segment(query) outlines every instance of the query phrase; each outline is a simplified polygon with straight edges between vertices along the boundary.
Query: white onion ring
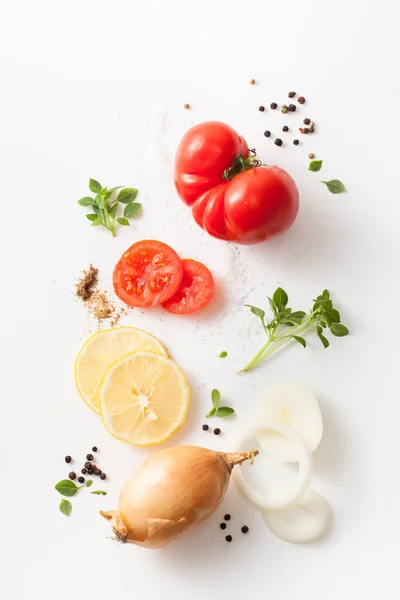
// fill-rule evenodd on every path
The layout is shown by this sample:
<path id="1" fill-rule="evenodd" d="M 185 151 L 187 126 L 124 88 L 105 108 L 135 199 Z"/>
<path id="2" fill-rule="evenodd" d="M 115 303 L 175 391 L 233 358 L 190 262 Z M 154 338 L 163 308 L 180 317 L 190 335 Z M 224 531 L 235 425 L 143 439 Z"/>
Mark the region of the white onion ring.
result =
<path id="1" fill-rule="evenodd" d="M 296 526 L 284 520 L 285 511 L 263 511 L 263 517 L 267 526 L 273 534 L 285 541 L 293 543 L 303 543 L 312 541 L 317 539 L 325 532 L 331 521 L 331 507 L 327 500 L 313 489 L 308 489 L 302 498 L 297 501 L 295 505 L 305 508 L 313 518 L 313 522 L 305 526 L 303 525 L 296 528 Z"/>
<path id="2" fill-rule="evenodd" d="M 310 452 L 302 438 L 297 432 L 286 425 L 274 422 L 268 422 L 263 427 L 256 431 L 256 436 L 265 430 L 274 432 L 284 436 L 294 447 L 295 454 L 298 458 L 299 467 L 294 488 L 287 492 L 273 497 L 269 499 L 265 497 L 246 482 L 242 468 L 235 470 L 234 477 L 237 487 L 244 497 L 259 508 L 263 510 L 278 510 L 287 508 L 294 505 L 304 494 L 309 485 L 312 475 L 312 461 Z"/>

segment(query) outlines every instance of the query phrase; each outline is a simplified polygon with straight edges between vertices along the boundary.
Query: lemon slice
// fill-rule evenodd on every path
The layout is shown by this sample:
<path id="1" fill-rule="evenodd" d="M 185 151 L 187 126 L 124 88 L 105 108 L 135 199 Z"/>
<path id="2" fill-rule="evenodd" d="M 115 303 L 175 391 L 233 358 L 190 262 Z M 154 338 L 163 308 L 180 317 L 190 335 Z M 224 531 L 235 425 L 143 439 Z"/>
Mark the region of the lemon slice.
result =
<path id="1" fill-rule="evenodd" d="M 132 444 L 141 446 L 158 444 L 169 438 L 185 422 L 189 401 L 189 389 L 185 376 L 178 366 L 170 358 L 150 353 L 140 352 L 125 356 L 112 365 L 106 373 L 100 392 L 101 409 L 104 423 L 109 432 L 115 437 Z"/>
<path id="2" fill-rule="evenodd" d="M 153 352 L 168 357 L 167 353 L 160 341 L 149 333 L 133 327 L 122 327 L 103 330 L 94 334 L 85 342 L 78 355 L 75 362 L 75 382 L 78 392 L 91 409 L 97 413 L 101 412 L 100 405 L 99 390 L 106 371 L 110 365 L 128 353 L 139 351 L 144 352 Z"/>

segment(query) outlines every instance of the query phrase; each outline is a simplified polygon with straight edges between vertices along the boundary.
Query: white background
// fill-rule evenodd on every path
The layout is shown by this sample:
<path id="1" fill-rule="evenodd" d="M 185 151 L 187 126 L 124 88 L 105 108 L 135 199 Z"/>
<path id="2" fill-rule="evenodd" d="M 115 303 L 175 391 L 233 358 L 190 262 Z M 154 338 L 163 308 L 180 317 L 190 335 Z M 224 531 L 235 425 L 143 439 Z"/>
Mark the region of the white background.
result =
<path id="1" fill-rule="evenodd" d="M 398 455 L 399 451 L 398 320 L 400 232 L 399 163 L 400 136 L 398 115 L 400 98 L 398 27 L 400 10 L 398 0 L 365 1 L 186 1 L 2 0 L 0 7 L 0 43 L 1 299 L 1 450 L 0 539 L 1 597 L 7 600 L 94 598 L 236 598 L 259 595 L 272 600 L 362 599 L 367 594 L 396 598 L 400 544 Z M 150 237 L 170 243 L 180 254 L 204 261 L 214 273 L 218 286 L 217 300 L 200 315 L 182 319 L 158 310 L 132 311 L 123 323 L 145 328 L 160 338 L 188 376 L 193 394 L 188 420 L 172 441 L 232 450 L 239 430 L 245 428 L 266 389 L 287 378 L 302 381 L 318 394 L 325 424 L 325 437 L 316 454 L 314 484 L 334 505 L 332 532 L 317 544 L 290 546 L 271 535 L 258 515 L 231 488 L 221 508 L 199 531 L 157 552 L 111 542 L 109 525 L 97 515 L 98 508 L 115 508 L 120 486 L 131 470 L 150 453 L 114 440 L 76 394 L 73 377 L 73 360 L 85 337 L 97 327 L 74 296 L 74 283 L 91 262 L 100 269 L 102 284 L 110 290 L 110 275 L 119 255 L 134 241 Z M 239 130 L 265 161 L 287 168 L 298 184 L 302 204 L 296 223 L 285 236 L 260 246 L 238 247 L 214 240 L 197 227 L 173 189 L 173 153 L 187 127 L 206 119 L 221 119 Z M 294 345 L 256 371 L 240 377 L 234 372 L 259 349 L 263 336 L 257 321 L 242 306 L 246 301 L 262 306 L 278 284 L 288 290 L 293 308 L 306 310 L 321 289 L 328 287 L 353 335 L 334 340 L 327 351 L 312 337 L 306 350 Z M 76 200 L 86 194 L 89 176 L 108 186 L 138 186 L 144 214 L 113 239 L 106 230 L 91 228 Z M 100 448 L 99 464 L 109 475 L 105 498 L 82 493 L 74 499 L 71 518 L 61 516 L 54 484 L 68 473 L 63 456 L 83 457 L 94 443 Z M 223 435 L 219 438 L 200 430 L 215 386 L 238 412 L 234 422 L 222 422 Z M 280 149 L 262 135 L 266 127 L 276 133 L 287 122 L 293 130 L 306 115 L 317 123 L 317 132 L 293 147 L 289 133 Z M 282 103 L 291 88 L 307 97 L 307 104 L 294 115 L 257 111 L 258 104 Z M 234 544 L 226 544 L 218 525 L 225 511 L 233 513 Z M 337 177 L 347 185 L 348 193 L 334 197 L 318 181 Z M 320 174 L 307 172 L 309 151 L 325 161 Z M 235 533 L 244 522 L 252 528 L 247 537 Z M 217 355 L 225 348 L 230 355 L 223 362 Z"/>

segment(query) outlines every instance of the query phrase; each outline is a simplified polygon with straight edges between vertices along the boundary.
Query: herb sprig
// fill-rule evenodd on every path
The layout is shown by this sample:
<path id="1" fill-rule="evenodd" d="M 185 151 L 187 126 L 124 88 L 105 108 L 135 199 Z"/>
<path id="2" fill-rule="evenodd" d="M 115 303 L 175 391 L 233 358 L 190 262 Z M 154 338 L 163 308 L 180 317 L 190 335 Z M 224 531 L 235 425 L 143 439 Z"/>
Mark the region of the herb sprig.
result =
<path id="1" fill-rule="evenodd" d="M 221 400 L 221 394 L 219 390 L 213 389 L 211 393 L 211 396 L 213 407 L 207 414 L 205 418 L 214 417 L 214 416 L 223 418 L 232 415 L 235 411 L 230 407 L 220 406 Z"/>
<path id="2" fill-rule="evenodd" d="M 140 212 L 142 204 L 134 201 L 139 191 L 134 188 L 126 188 L 122 186 L 118 186 L 110 189 L 103 187 L 97 180 L 89 179 L 89 188 L 95 195 L 94 197 L 86 196 L 77 201 L 79 205 L 87 207 L 91 207 L 93 212 L 86 215 L 86 218 L 91 222 L 92 226 L 104 226 L 110 231 L 113 237 L 115 237 L 116 231 L 120 226 L 130 226 L 128 219 L 133 218 Z M 120 203 L 124 205 L 123 217 L 118 217 L 117 214 Z M 120 191 L 116 194 L 119 189 Z"/>
<path id="3" fill-rule="evenodd" d="M 265 317 L 265 311 L 252 305 L 247 305 L 253 314 L 259 318 L 268 339 L 261 349 L 254 357 L 240 372 L 245 372 L 254 367 L 291 341 L 295 340 L 304 347 L 306 347 L 306 341 L 302 335 L 309 330 L 315 331 L 325 349 L 329 346 L 329 342 L 323 333 L 325 329 L 329 329 L 332 335 L 339 337 L 347 336 L 349 332 L 347 327 L 341 323 L 340 313 L 334 307 L 328 290 L 324 290 L 314 301 L 313 305 L 308 314 L 303 311 L 293 311 L 287 306 L 289 301 L 287 293 L 279 287 L 274 293 L 272 298 L 267 298 L 274 317 L 268 322 Z"/>

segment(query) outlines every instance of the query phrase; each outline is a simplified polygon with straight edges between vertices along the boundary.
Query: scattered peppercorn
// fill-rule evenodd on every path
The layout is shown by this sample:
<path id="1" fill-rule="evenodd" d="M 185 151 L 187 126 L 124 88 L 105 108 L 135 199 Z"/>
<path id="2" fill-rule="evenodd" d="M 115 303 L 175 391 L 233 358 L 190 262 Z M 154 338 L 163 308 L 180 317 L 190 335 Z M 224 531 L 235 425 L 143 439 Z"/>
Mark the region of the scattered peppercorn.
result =
<path id="1" fill-rule="evenodd" d="M 309 159 L 311 159 L 315 158 L 315 154 L 313 153 L 309 153 L 308 156 Z"/>
<path id="2" fill-rule="evenodd" d="M 87 471 L 87 472 L 89 475 L 93 475 L 94 472 L 93 469 L 89 468 Z"/>
<path id="3" fill-rule="evenodd" d="M 292 91 L 288 93 L 288 97 L 291 98 L 295 97 L 296 96 L 296 92 Z"/>
<path id="4" fill-rule="evenodd" d="M 303 96 L 299 96 L 301 97 L 298 97 L 298 100 L 299 104 L 304 104 L 306 101 L 304 97 Z"/>
<path id="5" fill-rule="evenodd" d="M 281 139 L 279 138 L 278 138 L 274 141 L 275 145 L 280 146 L 282 146 L 282 142 L 283 143 Z"/>
<path id="6" fill-rule="evenodd" d="M 270 104 L 270 108 L 273 110 L 275 110 L 277 107 L 278 106 L 277 103 L 273 102 Z"/>
<path id="7" fill-rule="evenodd" d="M 224 520 L 227 521 L 229 521 L 231 519 L 231 515 L 229 514 L 225 514 L 224 516 Z"/>
<path id="8" fill-rule="evenodd" d="M 260 111 L 263 112 L 265 111 L 265 107 L 261 105 L 258 107 L 259 112 Z"/>
<path id="9" fill-rule="evenodd" d="M 84 463 L 84 467 L 87 469 L 93 468 L 92 467 L 92 463 L 88 461 Z"/>
<path id="10" fill-rule="evenodd" d="M 213 432 L 215 435 L 220 435 L 221 431 L 220 428 L 215 428 Z"/>
<path id="11" fill-rule="evenodd" d="M 68 479 L 74 480 L 76 477 L 76 473 L 74 472 L 70 472 L 68 476 L 70 478 Z"/>
<path id="12" fill-rule="evenodd" d="M 244 534 L 248 533 L 249 529 L 249 527 L 247 526 L 243 526 L 241 529 L 242 533 Z"/>
<path id="13" fill-rule="evenodd" d="M 66 463 L 70 463 L 72 460 L 71 456 L 67 455 L 66 457 L 65 455 L 65 461 Z"/>
<path id="14" fill-rule="evenodd" d="M 288 106 L 284 105 L 283 105 L 281 109 L 281 112 L 284 114 L 286 114 L 289 110 Z"/>
<path id="15" fill-rule="evenodd" d="M 249 82 L 251 85 L 254 85 L 256 82 L 257 81 L 253 78 L 251 78 Z"/>
<path id="16" fill-rule="evenodd" d="M 83 476 L 79 476 L 81 477 L 78 477 L 78 482 L 80 483 L 84 483 L 85 479 Z"/>
<path id="17" fill-rule="evenodd" d="M 309 125 L 311 122 L 312 121 L 308 118 L 305 118 L 303 121 L 303 122 L 305 125 Z"/>
<path id="18" fill-rule="evenodd" d="M 314 130 L 314 126 L 312 126 L 309 128 L 309 132 L 312 133 L 314 133 L 315 129 Z"/>
<path id="19" fill-rule="evenodd" d="M 285 125 L 284 127 L 283 125 L 282 131 L 287 132 L 289 131 L 289 127 Z"/>
<path id="20" fill-rule="evenodd" d="M 291 112 L 295 112 L 297 107 L 293 104 L 291 104 L 288 106 L 288 110 Z"/>
<path id="21" fill-rule="evenodd" d="M 208 431 L 209 430 L 209 426 L 207 424 L 203 424 L 202 428 L 204 431 Z"/>
<path id="22" fill-rule="evenodd" d="M 225 538 L 227 542 L 231 542 L 233 538 L 232 537 L 231 535 L 227 535 L 226 538 Z"/>
<path id="23" fill-rule="evenodd" d="M 93 446 L 92 449 L 93 452 L 97 452 L 98 450 L 99 449 L 95 446 Z"/>
<path id="24" fill-rule="evenodd" d="M 294 146 L 295 145 L 299 145 L 299 141 L 300 140 L 296 139 L 294 140 L 293 141 Z"/>
<path id="25" fill-rule="evenodd" d="M 106 474 L 102 472 L 101 471 L 100 478 L 101 480 L 105 480 L 106 478 Z"/>
<path id="26" fill-rule="evenodd" d="M 304 134 L 308 134 L 310 131 L 310 129 L 308 128 L 304 128 L 303 131 Z"/>
<path id="27" fill-rule="evenodd" d="M 189 109 L 190 107 L 191 106 L 187 103 L 186 103 L 183 105 L 184 109 Z"/>
<path id="28" fill-rule="evenodd" d="M 82 468 L 81 471 L 82 474 L 86 474 L 87 473 L 87 469 L 86 468 Z"/>
<path id="29" fill-rule="evenodd" d="M 93 455 L 89 453 L 89 454 L 86 455 L 86 459 L 89 461 L 92 461 L 94 459 Z"/>
<path id="30" fill-rule="evenodd" d="M 264 136 L 266 137 L 270 137 L 271 133 L 269 130 L 265 130 L 267 131 L 264 131 Z"/>
<path id="31" fill-rule="evenodd" d="M 100 476 L 101 472 L 102 471 L 98 469 L 94 469 L 94 473 L 96 476 Z"/>
<path id="32" fill-rule="evenodd" d="M 226 529 L 227 526 L 226 523 L 222 522 L 220 525 L 220 527 L 222 530 Z"/>

